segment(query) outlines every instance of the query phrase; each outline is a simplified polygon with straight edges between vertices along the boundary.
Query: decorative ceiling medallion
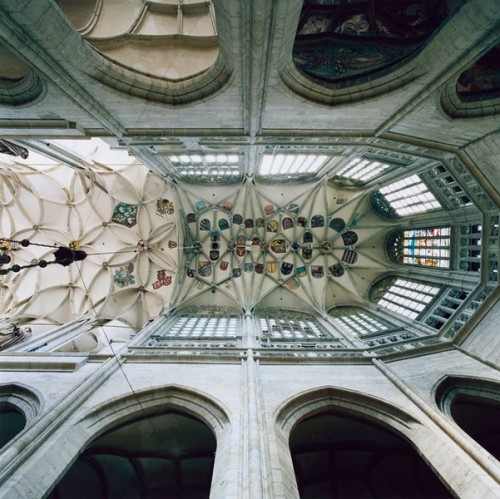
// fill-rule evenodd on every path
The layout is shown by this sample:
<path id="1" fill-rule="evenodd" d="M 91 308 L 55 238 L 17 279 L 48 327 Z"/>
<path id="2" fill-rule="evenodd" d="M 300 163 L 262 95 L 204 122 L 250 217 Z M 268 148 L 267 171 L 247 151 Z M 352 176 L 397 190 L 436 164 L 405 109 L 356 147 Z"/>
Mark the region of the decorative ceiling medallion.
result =
<path id="1" fill-rule="evenodd" d="M 81 243 L 80 245 L 80 241 L 76 240 L 71 240 L 73 241 L 70 241 L 68 246 L 71 250 L 75 250 L 75 251 L 80 249 Z"/>

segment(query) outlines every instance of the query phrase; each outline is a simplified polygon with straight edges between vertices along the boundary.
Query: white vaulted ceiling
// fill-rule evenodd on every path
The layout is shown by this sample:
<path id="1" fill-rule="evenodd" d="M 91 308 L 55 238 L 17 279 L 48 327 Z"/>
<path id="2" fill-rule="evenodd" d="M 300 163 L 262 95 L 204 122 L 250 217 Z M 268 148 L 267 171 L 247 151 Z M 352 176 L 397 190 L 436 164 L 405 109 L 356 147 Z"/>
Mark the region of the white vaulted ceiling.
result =
<path id="1" fill-rule="evenodd" d="M 11 272 L 2 279 L 2 312 L 32 320 L 36 323 L 63 324 L 83 315 L 97 315 L 102 319 L 119 319 L 136 330 L 170 305 L 177 268 L 177 248 L 170 241 L 177 242 L 177 228 L 171 190 L 165 181 L 152 174 L 134 158 L 121 151 L 113 151 L 100 139 L 86 141 L 53 141 L 50 146 L 80 165 L 71 167 L 58 159 L 32 151 L 27 160 L 2 156 L 1 231 L 3 236 L 18 241 L 26 239 L 32 243 L 27 247 L 12 242 L 11 249 L 12 264 L 23 266 L 37 263 L 41 260 L 54 261 L 54 247 L 74 244 L 87 253 L 87 259 L 66 267 L 57 264 L 23 269 L 19 273 Z"/>

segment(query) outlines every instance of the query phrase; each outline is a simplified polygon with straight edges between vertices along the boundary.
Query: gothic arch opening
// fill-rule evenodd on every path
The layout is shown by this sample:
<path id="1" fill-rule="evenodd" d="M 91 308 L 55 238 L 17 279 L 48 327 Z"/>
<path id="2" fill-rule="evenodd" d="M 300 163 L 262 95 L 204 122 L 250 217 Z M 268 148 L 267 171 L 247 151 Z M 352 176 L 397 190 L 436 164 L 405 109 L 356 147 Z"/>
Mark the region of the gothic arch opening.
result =
<path id="1" fill-rule="evenodd" d="M 307 391 L 284 403 L 276 412 L 276 429 L 278 437 L 282 478 L 290 495 L 307 498 L 354 497 L 451 497 L 449 493 L 439 480 L 443 474 L 429 462 L 433 456 L 429 455 L 428 442 L 433 438 L 427 429 L 409 414 L 399 408 L 380 399 L 357 391 L 328 387 Z M 405 476 L 405 484 L 398 476 Z"/>
<path id="2" fill-rule="evenodd" d="M 289 443 L 298 487 L 301 498 L 355 497 L 359 498 L 382 497 L 432 498 L 452 497 L 415 450 L 406 440 L 373 422 L 334 410 L 326 410 L 303 420 L 291 431 Z"/>
<path id="3" fill-rule="evenodd" d="M 144 497 L 152 498 L 169 497 L 197 498 L 208 497 L 210 493 L 216 446 L 216 438 L 211 429 L 197 418 L 183 412 L 173 410 L 160 414 L 144 416 L 112 428 L 90 443 L 58 483 L 49 497 L 58 499 L 78 497 L 106 498 L 113 497 L 127 498 Z"/>
<path id="4" fill-rule="evenodd" d="M 451 377 L 447 377 L 439 386 L 436 392 L 436 400 L 442 411 L 446 413 L 458 426 L 500 462 L 500 425 L 498 416 L 500 409 L 500 384 L 486 380 Z"/>

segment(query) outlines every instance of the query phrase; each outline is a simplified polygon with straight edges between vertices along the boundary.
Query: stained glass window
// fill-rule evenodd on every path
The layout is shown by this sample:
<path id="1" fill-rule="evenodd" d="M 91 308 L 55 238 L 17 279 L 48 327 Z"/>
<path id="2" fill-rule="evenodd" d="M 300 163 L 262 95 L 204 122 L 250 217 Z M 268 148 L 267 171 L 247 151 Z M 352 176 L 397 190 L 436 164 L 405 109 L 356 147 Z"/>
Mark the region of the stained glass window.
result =
<path id="1" fill-rule="evenodd" d="M 425 309 L 440 290 L 440 288 L 419 282 L 397 278 L 384 292 L 378 302 L 379 305 L 387 309 L 410 319 L 416 319 Z"/>
<path id="2" fill-rule="evenodd" d="M 424 212 L 430 210 L 441 208 L 442 206 L 418 175 L 412 175 L 410 176 L 382 187 L 379 191 L 389 203 L 392 208 L 401 216 L 409 215 Z"/>
<path id="3" fill-rule="evenodd" d="M 392 259 L 399 263 L 431 267 L 450 268 L 450 262 L 451 231 L 450 227 L 435 228 L 410 229 L 397 233 L 394 237 L 390 239 L 388 249 Z"/>

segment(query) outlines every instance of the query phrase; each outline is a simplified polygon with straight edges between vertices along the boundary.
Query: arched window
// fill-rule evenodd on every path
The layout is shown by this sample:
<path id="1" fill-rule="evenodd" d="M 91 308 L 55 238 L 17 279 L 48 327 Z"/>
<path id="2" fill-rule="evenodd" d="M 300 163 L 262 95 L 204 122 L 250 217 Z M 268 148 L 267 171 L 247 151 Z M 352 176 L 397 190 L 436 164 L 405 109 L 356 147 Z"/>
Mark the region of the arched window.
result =
<path id="1" fill-rule="evenodd" d="M 303 181 L 316 178 L 325 169 L 326 165 L 330 163 L 331 157 L 323 154 L 304 154 L 282 153 L 275 153 L 275 151 L 263 153 L 258 173 L 259 177 L 269 180 L 282 180 L 299 179 Z"/>
<path id="2" fill-rule="evenodd" d="M 412 175 L 384 186 L 378 191 L 397 216 L 405 216 L 425 212 L 430 210 L 442 208 L 440 203 L 418 175 Z"/>
<path id="3" fill-rule="evenodd" d="M 242 332 L 239 314 L 233 309 L 225 307 L 193 306 L 188 306 L 179 311 L 169 318 L 167 325 L 156 332 L 144 342 L 145 347 L 166 347 L 170 348 L 192 346 L 215 347 L 235 347 L 241 339 Z"/>
<path id="4" fill-rule="evenodd" d="M 118 497 L 128 498 L 145 497 L 209 497 L 210 492 L 216 447 L 216 439 L 211 429 L 198 419 L 180 412 L 171 411 L 134 420 L 111 429 L 93 441 L 78 458 L 56 486 L 49 497 L 60 499 L 85 496 L 97 498 Z"/>
<path id="5" fill-rule="evenodd" d="M 372 207 L 380 215 L 391 218 L 414 215 L 438 209 L 450 210 L 452 209 L 473 206 L 473 201 L 454 174 L 442 164 L 437 164 L 422 173 L 411 175 L 385 185 L 371 194 Z"/>
<path id="6" fill-rule="evenodd" d="M 273 309 L 262 309 L 257 314 L 261 332 L 260 338 L 262 347 L 267 348 L 300 348 L 304 347 L 315 348 L 341 348 L 346 347 L 346 343 L 342 340 L 334 336 L 333 332 L 322 324 L 312 315 L 305 312 L 295 310 Z"/>
<path id="7" fill-rule="evenodd" d="M 449 227 L 438 227 L 430 228 L 410 229 L 399 231 L 390 235 L 387 244 L 387 248 L 390 258 L 397 263 L 412 265 L 429 267 L 450 268 L 451 248 L 451 228 Z"/>
<path id="8" fill-rule="evenodd" d="M 259 321 L 262 333 L 264 337 L 271 339 L 302 340 L 308 340 L 322 338 L 326 336 L 326 332 L 322 330 L 317 322 L 313 317 L 303 313 L 295 313 L 291 311 L 283 311 L 274 310 L 266 312 L 261 311 Z"/>
<path id="9" fill-rule="evenodd" d="M 368 157 L 354 157 L 337 172 L 333 178 L 333 180 L 347 180 L 355 184 L 363 185 L 376 177 L 378 177 L 394 169 L 395 167 L 378 159 L 372 159 Z"/>
<path id="10" fill-rule="evenodd" d="M 417 281 L 410 280 L 397 277 L 389 277 L 376 284 L 372 289 L 372 298 L 380 306 L 409 319 L 415 319 L 421 315 L 439 292 L 441 287 Z"/>
<path id="11" fill-rule="evenodd" d="M 379 318 L 372 313 L 357 307 L 340 307 L 342 308 L 332 310 L 330 313 L 333 317 L 333 323 L 360 337 L 388 332 L 390 330 L 395 328 L 389 324 L 389 323 Z"/>

